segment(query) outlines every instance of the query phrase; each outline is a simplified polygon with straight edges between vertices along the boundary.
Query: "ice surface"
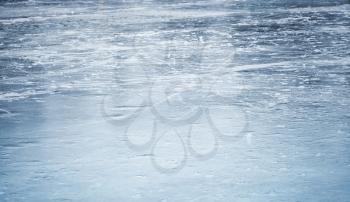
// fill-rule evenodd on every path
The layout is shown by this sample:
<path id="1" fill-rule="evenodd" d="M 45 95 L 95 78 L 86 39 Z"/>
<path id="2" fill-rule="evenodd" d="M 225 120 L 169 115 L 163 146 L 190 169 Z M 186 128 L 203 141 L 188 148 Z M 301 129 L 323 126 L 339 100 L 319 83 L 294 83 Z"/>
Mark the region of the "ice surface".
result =
<path id="1" fill-rule="evenodd" d="M 46 201 L 159 201 L 163 202 L 196 201 L 207 202 L 248 201 L 349 201 L 350 197 L 350 87 L 350 6 L 346 0 L 213 0 L 201 1 L 137 0 L 41 1 L 37 0 L 23 1 L 6 0 L 0 2 L 0 201 Z"/>

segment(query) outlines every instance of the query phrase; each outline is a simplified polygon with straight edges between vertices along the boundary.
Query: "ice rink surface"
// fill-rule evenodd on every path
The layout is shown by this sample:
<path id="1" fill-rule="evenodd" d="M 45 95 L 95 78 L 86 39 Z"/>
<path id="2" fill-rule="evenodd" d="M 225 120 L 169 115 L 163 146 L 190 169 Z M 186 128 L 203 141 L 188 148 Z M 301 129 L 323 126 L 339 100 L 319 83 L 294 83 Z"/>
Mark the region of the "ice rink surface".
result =
<path id="1" fill-rule="evenodd" d="M 90 202 L 103 201 L 138 202 L 310 202 L 350 202 L 350 3 L 345 0 L 182 0 L 124 0 L 52 1 L 48 0 L 12 1 L 0 1 L 0 201 L 17 202 L 79 201 Z"/>

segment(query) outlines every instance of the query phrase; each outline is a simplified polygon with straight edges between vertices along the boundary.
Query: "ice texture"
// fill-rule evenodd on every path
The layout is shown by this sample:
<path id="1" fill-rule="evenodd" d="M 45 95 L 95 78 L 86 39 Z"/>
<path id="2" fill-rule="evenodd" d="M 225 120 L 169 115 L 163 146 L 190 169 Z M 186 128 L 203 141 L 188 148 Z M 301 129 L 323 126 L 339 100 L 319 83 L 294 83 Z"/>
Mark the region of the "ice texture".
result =
<path id="1" fill-rule="evenodd" d="M 0 201 L 17 202 L 77 201 L 164 202 L 284 202 L 313 202 L 329 201 L 350 202 L 350 5 L 348 0 L 125 0 L 89 0 L 83 1 L 47 0 L 0 1 Z"/>

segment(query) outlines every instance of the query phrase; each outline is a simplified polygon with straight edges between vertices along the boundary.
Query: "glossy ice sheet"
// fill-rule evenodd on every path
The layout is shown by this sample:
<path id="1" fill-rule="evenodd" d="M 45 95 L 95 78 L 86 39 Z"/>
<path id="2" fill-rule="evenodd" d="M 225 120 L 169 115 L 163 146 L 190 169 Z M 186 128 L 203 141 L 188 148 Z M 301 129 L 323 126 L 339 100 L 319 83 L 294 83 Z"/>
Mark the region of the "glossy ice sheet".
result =
<path id="1" fill-rule="evenodd" d="M 348 1 L 273 0 L 269 1 L 251 0 L 165 1 L 39 1 L 0 1 L 0 201 L 163 201 L 225 201 L 350 201 L 350 141 L 349 137 L 350 85 L 350 6 Z"/>

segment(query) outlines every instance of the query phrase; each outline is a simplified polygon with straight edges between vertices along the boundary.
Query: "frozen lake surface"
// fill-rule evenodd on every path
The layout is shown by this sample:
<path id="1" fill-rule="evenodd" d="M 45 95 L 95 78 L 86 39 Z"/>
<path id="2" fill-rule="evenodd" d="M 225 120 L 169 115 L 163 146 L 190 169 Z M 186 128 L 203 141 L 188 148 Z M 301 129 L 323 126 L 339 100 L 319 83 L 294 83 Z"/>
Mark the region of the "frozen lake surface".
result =
<path id="1" fill-rule="evenodd" d="M 0 1 L 0 201 L 16 202 L 79 201 L 205 202 L 316 201 L 350 202 L 350 5 L 348 0 L 218 0 L 194 1 L 146 0 L 114 1 L 110 0 L 70 1 L 37 0 L 23 1 Z"/>

